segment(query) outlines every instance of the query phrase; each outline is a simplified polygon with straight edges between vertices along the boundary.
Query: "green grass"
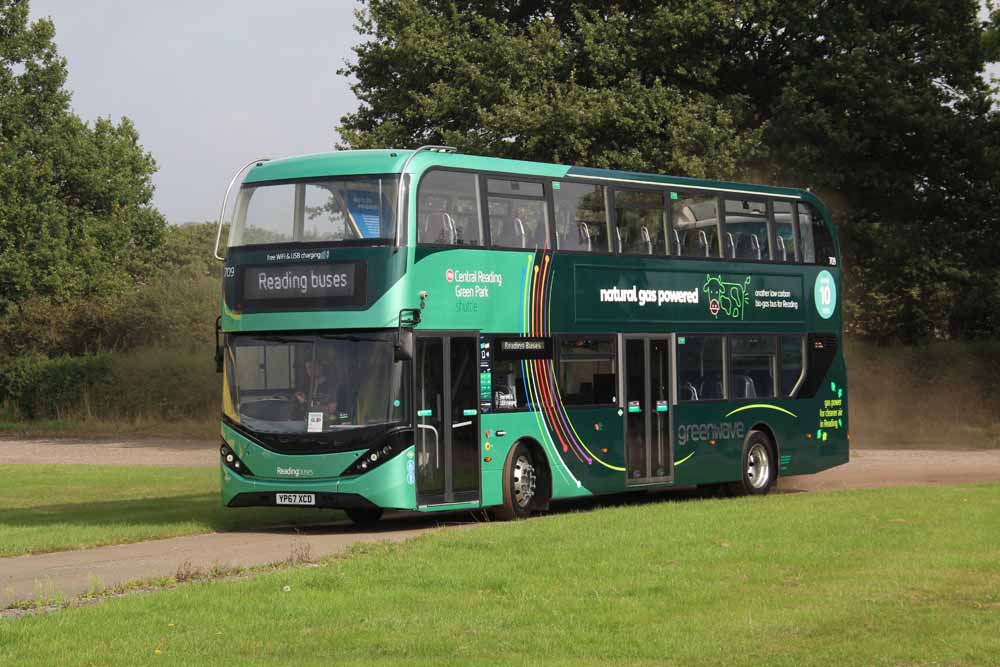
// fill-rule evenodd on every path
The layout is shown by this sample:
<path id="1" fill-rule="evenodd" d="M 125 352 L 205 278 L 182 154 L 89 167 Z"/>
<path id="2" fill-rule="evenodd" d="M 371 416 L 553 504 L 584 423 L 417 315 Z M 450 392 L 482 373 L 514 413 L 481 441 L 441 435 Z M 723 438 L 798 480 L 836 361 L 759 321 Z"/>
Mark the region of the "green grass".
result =
<path id="1" fill-rule="evenodd" d="M 201 583 L 153 594 L 114 599 L 102 604 L 0 622 L 0 664 L 19 665 L 263 665 L 399 664 L 468 665 L 973 665 L 996 664 L 1000 652 L 1000 484 L 957 487 L 915 487 L 732 500 L 654 503 L 556 515 L 532 521 L 439 532 L 398 545 L 373 544 L 319 567 L 297 567 L 249 580 Z"/>
<path id="2" fill-rule="evenodd" d="M 221 506 L 218 469 L 209 468 L 133 466 L 47 465 L 0 465 L 0 557 L 65 550 L 217 531 L 232 530 L 283 523 L 328 521 L 343 518 L 339 512 L 312 510 L 226 509 Z"/>
<path id="3" fill-rule="evenodd" d="M 133 436 L 179 438 L 218 441 L 219 427 L 219 418 L 203 419 L 180 419 L 166 420 L 154 418 L 109 419 L 105 418 L 85 418 L 38 420 L 32 421 L 13 418 L 9 415 L 0 416 L 0 435 L 11 437 L 79 437 L 83 438 Z"/>

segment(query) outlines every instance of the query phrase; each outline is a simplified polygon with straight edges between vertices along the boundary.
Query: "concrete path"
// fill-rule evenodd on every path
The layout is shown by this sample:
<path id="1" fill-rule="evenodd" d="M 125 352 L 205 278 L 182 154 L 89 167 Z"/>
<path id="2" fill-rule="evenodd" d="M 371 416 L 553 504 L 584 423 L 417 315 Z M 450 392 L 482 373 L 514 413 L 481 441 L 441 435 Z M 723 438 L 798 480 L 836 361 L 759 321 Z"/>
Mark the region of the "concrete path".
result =
<path id="1" fill-rule="evenodd" d="M 147 465 L 211 467 L 219 464 L 219 441 L 194 441 L 163 438 L 48 438 L 28 439 L 0 437 L 0 464 L 45 464 Z"/>
<path id="2" fill-rule="evenodd" d="M 362 530 L 345 521 L 309 529 L 205 534 L 63 552 L 0 559 L 0 609 L 20 600 L 65 601 L 82 594 L 127 583 L 200 571 L 207 572 L 214 567 L 234 568 L 293 561 L 313 560 L 343 552 L 353 544 L 382 541 L 398 542 L 449 526 L 474 526 L 467 513 L 451 517 L 452 523 L 445 524 L 441 518 L 416 517 L 384 520 L 374 529 Z"/>

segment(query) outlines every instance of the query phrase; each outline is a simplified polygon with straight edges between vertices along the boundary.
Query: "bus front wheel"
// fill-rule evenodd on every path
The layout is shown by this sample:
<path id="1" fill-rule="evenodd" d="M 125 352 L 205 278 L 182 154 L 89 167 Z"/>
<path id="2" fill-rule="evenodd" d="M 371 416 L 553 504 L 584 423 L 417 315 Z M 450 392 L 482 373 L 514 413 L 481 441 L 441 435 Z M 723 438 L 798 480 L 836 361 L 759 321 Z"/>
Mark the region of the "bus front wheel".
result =
<path id="1" fill-rule="evenodd" d="M 503 505 L 493 510 L 494 517 L 500 520 L 507 520 L 525 518 L 531 514 L 536 495 L 539 490 L 539 479 L 540 475 L 539 464 L 535 459 L 530 448 L 525 443 L 518 443 L 509 454 L 504 470 L 503 481 Z"/>
<path id="2" fill-rule="evenodd" d="M 375 506 L 370 508 L 350 508 L 345 510 L 348 517 L 354 524 L 362 526 L 371 525 L 377 522 L 381 517 L 383 513 L 383 509 Z"/>
<path id="3" fill-rule="evenodd" d="M 764 432 L 752 429 L 744 442 L 741 455 L 741 479 L 728 485 L 730 495 L 765 495 L 772 489 L 777 477 L 777 458 L 774 453 L 775 449 L 773 444 Z"/>

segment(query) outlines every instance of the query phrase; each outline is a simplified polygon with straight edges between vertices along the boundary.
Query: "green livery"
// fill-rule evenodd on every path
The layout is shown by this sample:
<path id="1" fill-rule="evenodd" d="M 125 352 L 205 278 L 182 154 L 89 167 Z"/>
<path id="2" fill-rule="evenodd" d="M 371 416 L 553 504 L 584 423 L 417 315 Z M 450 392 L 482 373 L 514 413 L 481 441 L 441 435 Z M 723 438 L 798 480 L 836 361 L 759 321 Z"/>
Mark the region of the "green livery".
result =
<path id="1" fill-rule="evenodd" d="M 219 351 L 223 382 L 222 496 L 227 507 L 288 504 L 343 508 L 357 521 L 372 520 L 387 508 L 425 511 L 486 507 L 501 516 L 521 516 L 559 499 L 632 490 L 718 484 L 741 493 L 766 493 L 778 476 L 818 472 L 849 460 L 846 371 L 842 354 L 839 251 L 827 209 L 808 191 L 471 156 L 435 149 L 336 152 L 257 163 L 246 174 L 237 199 L 223 274 Z"/>

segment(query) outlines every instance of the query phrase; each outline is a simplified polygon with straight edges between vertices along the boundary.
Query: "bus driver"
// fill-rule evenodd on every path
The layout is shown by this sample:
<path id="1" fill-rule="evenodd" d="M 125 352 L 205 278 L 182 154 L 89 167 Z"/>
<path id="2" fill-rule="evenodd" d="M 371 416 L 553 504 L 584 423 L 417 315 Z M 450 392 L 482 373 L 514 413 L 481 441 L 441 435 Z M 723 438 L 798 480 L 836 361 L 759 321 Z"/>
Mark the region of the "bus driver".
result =
<path id="1" fill-rule="evenodd" d="M 347 397 L 348 388 L 343 385 L 331 386 L 329 379 L 331 374 L 328 366 L 316 360 L 310 360 L 305 363 L 305 386 L 296 390 L 293 396 L 296 402 L 297 410 L 304 418 L 306 412 L 320 410 L 324 411 L 330 421 L 341 421 L 350 419 L 349 407 Z"/>

